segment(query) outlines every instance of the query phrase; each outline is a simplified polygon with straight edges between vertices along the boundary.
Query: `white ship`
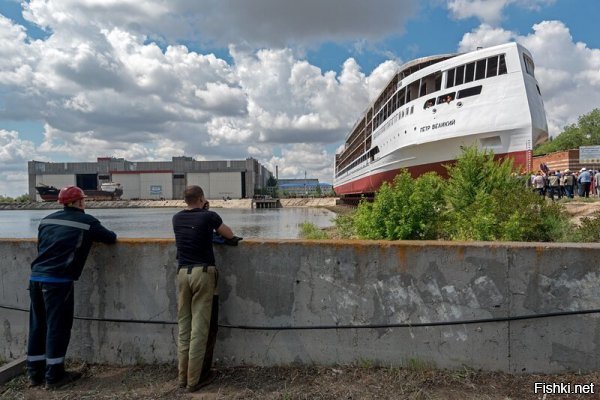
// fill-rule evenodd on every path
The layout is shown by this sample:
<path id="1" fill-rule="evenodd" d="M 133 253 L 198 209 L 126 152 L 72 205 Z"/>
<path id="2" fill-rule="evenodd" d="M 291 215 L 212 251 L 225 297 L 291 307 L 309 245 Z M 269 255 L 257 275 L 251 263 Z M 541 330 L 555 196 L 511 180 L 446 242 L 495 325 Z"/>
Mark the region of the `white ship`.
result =
<path id="1" fill-rule="evenodd" d="M 355 125 L 346 139 L 344 149 L 335 156 L 334 189 L 337 195 L 348 197 L 373 194 L 383 182 L 390 181 L 405 167 L 414 177 L 433 170 L 446 177 L 444 165 L 456 160 L 463 146 L 476 145 L 481 148 L 492 150 L 497 157 L 511 157 L 518 168 L 530 172 L 532 164 L 532 147 L 548 138 L 547 123 L 541 93 L 534 74 L 534 63 L 528 50 L 515 42 L 460 54 L 450 54 L 420 58 L 403 65 Z"/>

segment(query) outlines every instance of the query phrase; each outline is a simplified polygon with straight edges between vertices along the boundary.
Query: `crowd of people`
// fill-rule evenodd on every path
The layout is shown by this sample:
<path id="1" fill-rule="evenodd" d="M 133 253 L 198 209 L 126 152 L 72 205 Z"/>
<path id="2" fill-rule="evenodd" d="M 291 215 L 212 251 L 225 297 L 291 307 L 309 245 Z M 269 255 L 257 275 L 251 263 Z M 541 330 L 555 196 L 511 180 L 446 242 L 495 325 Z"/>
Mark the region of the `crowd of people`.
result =
<path id="1" fill-rule="evenodd" d="M 584 166 L 577 173 L 567 169 L 563 171 L 557 170 L 556 171 L 545 169 L 545 171 L 540 170 L 533 174 L 528 182 L 533 191 L 537 193 L 541 196 L 547 196 L 553 200 L 562 198 L 563 197 L 572 198 L 576 195 L 580 197 L 600 196 L 600 170 L 589 170 Z"/>

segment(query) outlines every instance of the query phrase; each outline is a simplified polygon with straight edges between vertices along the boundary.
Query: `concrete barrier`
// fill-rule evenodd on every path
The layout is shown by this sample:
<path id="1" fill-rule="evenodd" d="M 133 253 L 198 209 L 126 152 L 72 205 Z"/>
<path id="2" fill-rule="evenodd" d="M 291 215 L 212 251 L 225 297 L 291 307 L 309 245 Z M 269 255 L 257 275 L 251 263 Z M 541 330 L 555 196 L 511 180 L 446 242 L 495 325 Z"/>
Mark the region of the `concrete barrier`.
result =
<path id="1" fill-rule="evenodd" d="M 217 247 L 216 252 L 220 273 L 220 324 L 239 327 L 220 327 L 215 356 L 222 365 L 341 364 L 367 360 L 380 365 L 400 365 L 417 361 L 443 368 L 467 367 L 493 371 L 551 373 L 570 371 L 594 371 L 600 368 L 600 314 L 593 313 L 508 321 L 509 317 L 600 309 L 600 245 L 497 243 L 256 240 L 245 240 L 237 247 Z M 76 320 L 68 356 L 89 361 L 125 364 L 167 362 L 176 360 L 176 333 L 175 250 L 173 240 L 153 239 L 126 239 L 113 246 L 94 245 L 80 281 L 76 285 L 76 316 L 110 321 Z M 27 283 L 30 264 L 36 253 L 36 240 L 1 240 L 0 245 L 0 306 L 28 309 Z M 13 359 L 25 354 L 28 312 L 0 308 L 0 358 Z M 266 328 L 319 326 L 324 329 L 239 329 L 240 325 Z M 429 326 L 415 324 L 480 320 L 476 323 Z M 340 327 L 348 325 L 377 325 L 370 328 Z M 388 327 L 409 322 L 411 327 Z"/>

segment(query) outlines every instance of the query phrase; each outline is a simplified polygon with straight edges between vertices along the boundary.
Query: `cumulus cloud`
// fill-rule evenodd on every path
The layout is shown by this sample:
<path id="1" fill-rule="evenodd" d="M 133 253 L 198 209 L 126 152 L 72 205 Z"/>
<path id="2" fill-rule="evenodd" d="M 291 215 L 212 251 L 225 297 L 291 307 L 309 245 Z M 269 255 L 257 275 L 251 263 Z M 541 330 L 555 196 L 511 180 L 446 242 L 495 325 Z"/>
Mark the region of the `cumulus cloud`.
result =
<path id="1" fill-rule="evenodd" d="M 92 161 L 99 156 L 115 156 L 135 160 L 162 160 L 185 154 L 200 159 L 238 159 L 253 156 L 273 170 L 278 164 L 281 177 L 301 177 L 307 170 L 307 175 L 331 182 L 334 153 L 355 121 L 393 75 L 402 60 L 389 60 L 366 74 L 352 57 L 346 60 L 339 72 L 324 71 L 301 57 L 302 49 L 291 45 L 308 46 L 331 40 L 361 44 L 398 34 L 416 8 L 416 0 L 346 1 L 341 8 L 338 1 L 283 2 L 274 0 L 189 2 L 183 1 L 32 0 L 23 3 L 25 19 L 47 30 L 47 36 L 38 40 L 27 36 L 26 29 L 0 14 L 0 103 L 0 120 L 33 121 L 44 125 L 38 143 L 22 140 L 17 132 L 3 131 L 0 141 L 7 150 L 0 154 L 0 170 L 13 172 L 0 174 L 0 182 L 25 176 L 26 160 L 40 159 Z M 456 18 L 476 17 L 489 22 L 464 35 L 458 49 L 462 51 L 516 39 L 531 50 L 537 63 L 536 73 L 545 98 L 549 122 L 553 134 L 598 103 L 598 50 L 574 42 L 564 24 L 555 21 L 537 24 L 529 35 L 522 36 L 495 26 L 507 6 L 542 7 L 551 0 L 450 0 L 447 5 Z M 226 60 L 212 54 L 202 54 L 172 40 L 183 37 L 187 42 L 228 44 Z"/>
<path id="2" fill-rule="evenodd" d="M 277 165 L 280 178 L 296 177 L 299 178 L 304 177 L 305 171 L 308 177 L 318 177 L 321 182 L 331 183 L 333 174 L 333 166 L 331 161 L 332 155 L 318 145 L 312 144 L 302 144 L 298 143 L 286 148 L 282 152 L 281 156 L 274 156 L 265 162 L 265 166 L 274 173 Z"/>
<path id="3" fill-rule="evenodd" d="M 556 0 L 448 0 L 448 8 L 455 19 L 463 19 L 473 17 L 477 18 L 485 23 L 493 25 L 498 24 L 503 18 L 503 10 L 510 5 L 514 5 L 525 9 L 538 10 L 542 7 L 552 4 Z"/>
<path id="4" fill-rule="evenodd" d="M 169 41 L 180 39 L 201 41 L 218 45 L 246 42 L 256 46 L 283 47 L 290 44 L 307 44 L 331 41 L 377 40 L 398 33 L 408 18 L 416 12 L 417 0 L 347 0 L 342 3 L 336 0 L 308 0 L 297 2 L 274 0 L 235 0 L 231 1 L 211 0 L 198 1 L 176 0 L 166 1 L 154 0 L 141 2 L 133 0 L 110 1 L 98 0 L 32 0 L 24 4 L 26 19 L 50 30 L 59 28 L 81 34 L 89 26 L 96 27 L 117 28 Z"/>
<path id="5" fill-rule="evenodd" d="M 600 49 L 589 48 L 584 42 L 574 42 L 569 30 L 561 21 L 544 21 L 533 26 L 533 33 L 523 36 L 513 32 L 483 24 L 472 32 L 465 34 L 459 45 L 459 51 L 469 51 L 479 46 L 487 47 L 513 40 L 525 46 L 532 54 L 536 66 L 535 73 L 545 101 L 545 107 L 551 136 L 561 132 L 564 126 L 575 122 L 579 116 L 589 112 L 600 105 Z"/>
<path id="6" fill-rule="evenodd" d="M 27 190 L 27 161 L 34 158 L 41 159 L 37 153 L 33 142 L 21 139 L 18 132 L 0 129 L 0 195 L 5 195 L 12 196 L 25 193 Z"/>
<path id="7" fill-rule="evenodd" d="M 39 143 L 29 153 L 52 159 L 90 161 L 99 156 L 115 156 L 135 160 L 158 160 L 177 155 L 191 155 L 201 159 L 240 159 L 252 155 L 267 163 L 276 153 L 278 157 L 309 160 L 304 154 L 320 154 L 318 162 L 301 164 L 312 175 L 329 181 L 333 154 L 324 149 L 328 144 L 339 143 L 368 103 L 388 81 L 398 66 L 396 61 L 385 62 L 367 76 L 353 58 L 346 60 L 340 72 L 324 71 L 302 59 L 290 48 L 265 48 L 256 50 L 247 45 L 229 45 L 230 62 L 209 54 L 199 54 L 182 45 L 163 45 L 152 40 L 118 18 L 107 24 L 99 16 L 111 9 L 106 2 L 33 1 L 25 4 L 27 18 L 52 31 L 47 38 L 35 40 L 28 38 L 23 27 L 4 17 L 0 17 L 0 36 L 11 43 L 0 50 L 0 84 L 5 90 L 0 93 L 0 119 L 43 122 L 44 127 Z M 79 27 L 82 10 L 89 10 L 93 14 L 85 30 Z M 152 10 L 140 7 L 141 22 L 155 18 Z M 291 166 L 294 162 L 282 160 L 282 171 L 299 172 Z M 308 151 L 294 144 L 312 146 Z M 129 2 L 121 2 L 118 7 L 128 7 Z M 21 160 L 24 169 L 29 156 Z M 322 160 L 328 160 L 329 167 L 324 167 Z"/>

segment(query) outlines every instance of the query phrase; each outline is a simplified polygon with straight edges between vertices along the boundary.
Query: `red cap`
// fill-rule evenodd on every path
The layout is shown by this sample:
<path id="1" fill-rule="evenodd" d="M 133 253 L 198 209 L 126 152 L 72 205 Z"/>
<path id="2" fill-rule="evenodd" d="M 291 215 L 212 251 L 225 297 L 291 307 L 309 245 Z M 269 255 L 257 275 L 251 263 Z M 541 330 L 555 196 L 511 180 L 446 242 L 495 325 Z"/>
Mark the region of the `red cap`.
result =
<path id="1" fill-rule="evenodd" d="M 84 193 L 82 189 L 76 186 L 68 186 L 61 189 L 58 196 L 58 202 L 62 204 L 69 204 L 76 201 L 88 197 Z"/>

